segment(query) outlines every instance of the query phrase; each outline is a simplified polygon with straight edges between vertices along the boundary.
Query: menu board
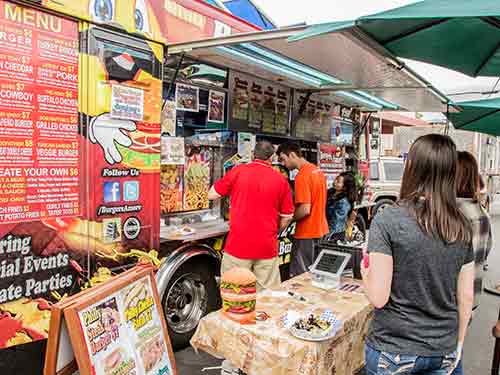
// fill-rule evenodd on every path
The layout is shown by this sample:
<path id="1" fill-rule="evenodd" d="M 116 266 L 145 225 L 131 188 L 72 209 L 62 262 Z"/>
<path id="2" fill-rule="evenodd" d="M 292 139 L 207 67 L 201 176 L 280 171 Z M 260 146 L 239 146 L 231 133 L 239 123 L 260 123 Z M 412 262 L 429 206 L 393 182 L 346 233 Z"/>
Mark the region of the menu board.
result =
<path id="1" fill-rule="evenodd" d="M 249 128 L 257 130 L 261 130 L 262 126 L 263 116 L 263 88 L 261 84 L 254 82 L 253 81 L 250 93 L 250 99 L 249 122 Z"/>
<path id="2" fill-rule="evenodd" d="M 8 3 L 0 0 L 0 219 L 0 224 L 39 220 L 45 218 L 78 216 L 80 212 L 79 198 L 80 172 L 80 144 L 78 132 L 78 34 L 77 24 L 62 18 L 24 8 L 25 12 L 40 18 L 39 22 L 20 22 L 19 18 L 7 11 L 13 7 Z"/>
<path id="3" fill-rule="evenodd" d="M 276 116 L 274 132 L 280 134 L 287 134 L 288 130 L 288 126 L 289 118 L 288 119 L 289 97 L 288 92 L 284 90 L 278 90 L 277 94 L 276 109 Z"/>
<path id="4" fill-rule="evenodd" d="M 265 133 L 274 133 L 276 110 L 276 103 L 277 95 L 274 87 L 270 86 L 267 86 L 264 92 L 263 117 L 263 124 L 262 131 Z"/>
<path id="5" fill-rule="evenodd" d="M 247 120 L 248 118 L 249 99 L 248 90 L 249 83 L 248 80 L 241 79 L 240 77 L 234 77 L 233 101 L 232 112 L 232 117 L 237 120 Z"/>
<path id="6" fill-rule="evenodd" d="M 291 102 L 291 89 L 274 83 L 242 74 L 232 72 L 230 80 L 231 84 L 230 88 L 231 96 L 231 117 L 229 125 L 232 130 L 246 132 L 251 131 L 272 134 L 289 135 L 289 117 Z"/>

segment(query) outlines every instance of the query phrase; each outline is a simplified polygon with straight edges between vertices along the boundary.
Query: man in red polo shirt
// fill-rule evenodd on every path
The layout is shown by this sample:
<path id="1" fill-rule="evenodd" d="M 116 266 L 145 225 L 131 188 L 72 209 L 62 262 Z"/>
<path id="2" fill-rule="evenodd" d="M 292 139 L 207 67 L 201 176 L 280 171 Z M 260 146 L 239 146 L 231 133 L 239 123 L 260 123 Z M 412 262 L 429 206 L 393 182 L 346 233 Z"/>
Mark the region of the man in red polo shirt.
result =
<path id="1" fill-rule="evenodd" d="M 221 271 L 223 273 L 235 267 L 241 267 L 249 269 L 257 276 L 257 289 L 278 287 L 281 282 L 279 268 L 278 245 L 278 231 L 285 228 L 293 218 L 294 208 L 291 190 L 287 180 L 278 172 L 272 168 L 271 161 L 274 151 L 273 145 L 265 140 L 256 144 L 253 162 L 235 167 L 220 180 L 216 182 L 209 192 L 209 199 L 214 200 L 224 196 L 230 196 L 230 229 L 223 255 Z"/>

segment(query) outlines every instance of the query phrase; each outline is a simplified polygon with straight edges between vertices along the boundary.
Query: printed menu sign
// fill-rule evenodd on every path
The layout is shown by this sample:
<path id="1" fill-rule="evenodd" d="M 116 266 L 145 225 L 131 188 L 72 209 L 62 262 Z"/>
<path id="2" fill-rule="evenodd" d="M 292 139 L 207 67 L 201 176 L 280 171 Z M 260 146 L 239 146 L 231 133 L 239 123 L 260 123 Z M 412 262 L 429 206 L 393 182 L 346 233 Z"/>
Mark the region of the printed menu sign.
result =
<path id="1" fill-rule="evenodd" d="M 144 264 L 135 267 L 96 286 L 60 302 L 54 306 L 54 314 L 50 321 L 54 331 L 50 333 L 44 375 L 60 374 L 60 369 L 66 367 L 76 369 L 75 360 L 80 374 L 85 375 L 176 375 L 175 362 L 158 293 L 154 279 L 153 268 Z"/>
<path id="2" fill-rule="evenodd" d="M 79 317 L 85 336 L 85 340 L 96 375 L 118 374 L 122 375 L 143 374 L 172 374 L 159 313 L 154 301 L 150 278 L 145 277 L 119 292 L 79 312 Z"/>
<path id="3" fill-rule="evenodd" d="M 319 162 L 320 169 L 324 172 L 327 179 L 327 185 L 329 188 L 332 187 L 335 179 L 339 174 L 345 171 L 345 149 L 340 146 L 330 144 L 320 143 L 319 147 L 320 153 L 320 164 Z"/>
<path id="4" fill-rule="evenodd" d="M 0 102 L 0 223 L 12 223 L 56 217 L 70 217 L 80 215 L 79 195 L 80 173 L 80 145 L 78 133 L 78 33 L 77 24 L 59 17 L 0 1 Z"/>

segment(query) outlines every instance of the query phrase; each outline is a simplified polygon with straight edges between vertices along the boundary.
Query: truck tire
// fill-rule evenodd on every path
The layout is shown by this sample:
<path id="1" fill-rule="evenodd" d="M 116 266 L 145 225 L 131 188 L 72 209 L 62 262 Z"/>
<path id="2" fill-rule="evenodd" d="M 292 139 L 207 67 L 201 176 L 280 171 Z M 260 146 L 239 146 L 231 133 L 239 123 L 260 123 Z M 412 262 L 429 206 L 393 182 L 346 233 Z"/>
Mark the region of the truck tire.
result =
<path id="1" fill-rule="evenodd" d="M 362 214 L 358 212 L 358 213 L 356 216 L 356 220 L 354 225 L 356 226 L 359 231 L 359 234 L 361 234 L 363 238 L 354 238 L 358 241 L 363 242 L 366 240 L 366 228 L 367 230 L 366 222 Z"/>
<path id="2" fill-rule="evenodd" d="M 394 205 L 394 201 L 390 199 L 386 198 L 378 200 L 373 208 L 373 212 L 372 217 L 375 217 L 377 213 L 382 212 L 385 207 Z"/>
<path id="3" fill-rule="evenodd" d="M 189 342 L 195 331 L 201 318 L 211 312 L 220 308 L 221 303 L 219 291 L 216 279 L 216 270 L 214 266 L 204 261 L 207 258 L 195 257 L 182 265 L 173 275 L 168 284 L 162 299 L 162 304 L 167 323 L 169 336 L 174 350 L 182 349 L 189 346 Z"/>

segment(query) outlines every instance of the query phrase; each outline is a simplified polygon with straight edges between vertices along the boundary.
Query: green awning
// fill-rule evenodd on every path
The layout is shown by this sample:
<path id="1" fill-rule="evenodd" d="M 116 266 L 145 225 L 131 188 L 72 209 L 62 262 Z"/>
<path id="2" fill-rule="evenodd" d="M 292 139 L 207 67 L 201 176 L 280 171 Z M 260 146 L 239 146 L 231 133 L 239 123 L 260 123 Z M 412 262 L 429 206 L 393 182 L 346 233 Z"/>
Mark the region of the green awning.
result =
<path id="1" fill-rule="evenodd" d="M 303 32 L 301 36 L 295 36 L 296 40 L 311 37 L 355 27 L 384 47 L 393 54 L 401 58 L 406 58 L 429 63 L 458 71 L 473 77 L 480 76 L 500 76 L 500 0 L 425 0 L 413 4 L 357 19 L 353 26 L 352 21 L 338 22 L 313 26 Z"/>
<path id="2" fill-rule="evenodd" d="M 472 101 L 468 102 L 454 103 L 454 106 L 460 108 L 462 111 L 455 113 L 449 113 L 448 118 L 456 129 L 485 133 L 495 136 L 500 136 L 500 98 L 491 99 Z"/>
<path id="3" fill-rule="evenodd" d="M 288 38 L 288 41 L 291 42 L 299 41 L 305 39 L 330 33 L 350 28 L 355 26 L 355 21 L 341 21 L 337 22 L 325 23 L 313 25 L 309 27 L 303 32 L 292 36 Z"/>

